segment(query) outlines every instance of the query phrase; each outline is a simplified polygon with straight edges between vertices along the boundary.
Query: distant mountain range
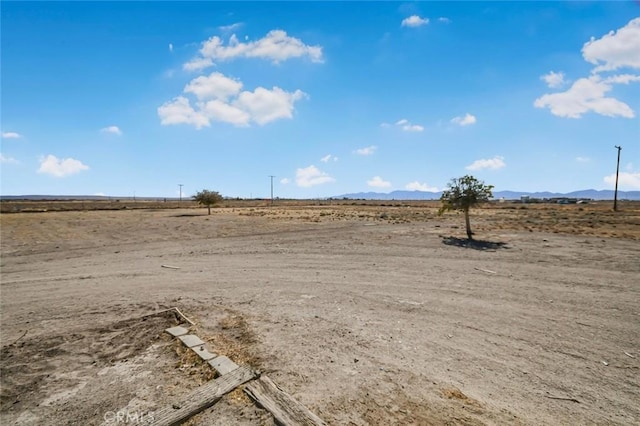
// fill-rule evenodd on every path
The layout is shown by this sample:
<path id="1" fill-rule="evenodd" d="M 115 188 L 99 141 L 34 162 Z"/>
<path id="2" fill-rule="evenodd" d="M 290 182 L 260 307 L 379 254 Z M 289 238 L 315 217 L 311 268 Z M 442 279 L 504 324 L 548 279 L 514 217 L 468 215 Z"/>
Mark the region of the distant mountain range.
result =
<path id="1" fill-rule="evenodd" d="M 518 200 L 523 196 L 540 199 L 561 198 L 566 198 L 600 200 L 614 200 L 614 190 L 598 190 L 588 189 L 566 193 L 542 192 L 498 191 L 492 193 L 495 199 Z M 387 193 L 367 192 L 352 193 L 329 197 L 335 199 L 393 200 L 438 200 L 443 192 L 411 191 L 398 190 Z M 1 200 L 100 200 L 139 201 L 178 201 L 178 198 L 150 197 L 129 197 L 77 195 L 78 196 L 60 195 L 23 195 L 15 196 L 0 196 Z M 618 191 L 618 200 L 640 200 L 640 191 Z M 183 200 L 190 200 L 190 197 L 183 197 Z"/>
<path id="2" fill-rule="evenodd" d="M 495 199 L 499 199 L 503 198 L 507 200 L 518 200 L 523 196 L 528 196 L 531 198 L 545 199 L 554 198 L 570 198 L 600 200 L 614 200 L 614 190 L 597 190 L 589 189 L 566 193 L 540 192 L 497 191 L 493 193 Z M 438 200 L 443 192 L 407 191 L 398 190 L 389 193 L 365 192 L 345 194 L 333 197 L 335 199 L 356 199 L 379 200 Z M 618 191 L 618 200 L 640 200 L 640 191 Z"/>

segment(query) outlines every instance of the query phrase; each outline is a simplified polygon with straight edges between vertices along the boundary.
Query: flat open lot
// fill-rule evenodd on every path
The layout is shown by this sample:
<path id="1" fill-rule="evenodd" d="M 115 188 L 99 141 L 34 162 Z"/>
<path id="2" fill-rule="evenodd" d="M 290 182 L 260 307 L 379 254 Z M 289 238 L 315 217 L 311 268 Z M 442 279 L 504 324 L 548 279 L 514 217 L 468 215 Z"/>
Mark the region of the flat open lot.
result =
<path id="1" fill-rule="evenodd" d="M 621 203 L 621 212 L 610 212 L 610 204 L 493 206 L 471 212 L 478 244 L 466 244 L 462 215 L 437 216 L 435 203 L 372 203 L 332 205 L 216 208 L 209 217 L 204 209 L 152 209 L 1 214 L 1 375 L 0 424 L 101 424 L 113 411 L 154 412 L 213 376 L 161 330 L 178 322 L 169 315 L 143 316 L 175 305 L 197 323 L 197 334 L 210 342 L 217 352 L 258 368 L 330 424 L 638 424 L 640 420 L 640 203 Z M 272 424 L 272 418 L 237 390 L 191 420 L 192 424 Z"/>

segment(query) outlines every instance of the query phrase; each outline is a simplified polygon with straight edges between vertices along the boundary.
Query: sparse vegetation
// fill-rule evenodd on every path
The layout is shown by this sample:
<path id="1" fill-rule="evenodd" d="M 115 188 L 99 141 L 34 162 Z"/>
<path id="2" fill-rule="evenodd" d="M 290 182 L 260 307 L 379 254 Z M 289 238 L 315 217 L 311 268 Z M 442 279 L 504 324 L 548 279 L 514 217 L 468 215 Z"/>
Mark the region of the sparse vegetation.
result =
<path id="1" fill-rule="evenodd" d="M 209 216 L 211 213 L 211 206 L 221 202 L 224 198 L 217 192 L 204 189 L 195 195 L 194 194 L 193 199 L 201 205 L 207 206 Z"/>
<path id="2" fill-rule="evenodd" d="M 492 197 L 493 185 L 487 185 L 470 175 L 466 175 L 460 178 L 455 178 L 450 181 L 447 188 L 443 193 L 440 200 L 442 204 L 438 214 L 451 210 L 456 210 L 463 211 L 465 216 L 466 231 L 468 239 L 472 239 L 473 233 L 471 230 L 469 215 L 470 208 L 487 201 Z"/>

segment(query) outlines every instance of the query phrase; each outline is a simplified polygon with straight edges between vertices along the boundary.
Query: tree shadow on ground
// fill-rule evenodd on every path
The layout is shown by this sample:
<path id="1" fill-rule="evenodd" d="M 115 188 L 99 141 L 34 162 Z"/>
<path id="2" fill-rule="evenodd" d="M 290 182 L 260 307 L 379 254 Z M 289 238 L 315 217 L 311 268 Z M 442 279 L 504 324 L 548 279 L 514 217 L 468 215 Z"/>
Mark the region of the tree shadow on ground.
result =
<path id="1" fill-rule="evenodd" d="M 486 250 L 509 249 L 506 242 L 497 242 L 482 240 L 470 240 L 466 238 L 462 238 L 447 236 L 442 239 L 443 244 L 447 245 L 473 249 L 478 250 Z"/>

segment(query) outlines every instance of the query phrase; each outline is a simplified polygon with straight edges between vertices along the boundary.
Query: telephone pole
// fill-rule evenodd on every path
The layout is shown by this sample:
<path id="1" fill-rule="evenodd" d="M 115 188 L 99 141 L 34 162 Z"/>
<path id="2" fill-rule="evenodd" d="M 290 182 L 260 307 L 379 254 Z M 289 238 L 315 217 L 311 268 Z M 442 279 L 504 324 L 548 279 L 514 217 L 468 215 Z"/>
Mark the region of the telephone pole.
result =
<path id="1" fill-rule="evenodd" d="M 178 184 L 179 188 L 179 201 L 182 201 L 182 187 L 185 185 L 181 184 Z"/>
<path id="2" fill-rule="evenodd" d="M 620 152 L 622 148 L 621 147 L 616 145 L 615 147 L 618 151 L 617 158 L 616 179 L 615 184 L 614 199 L 614 203 L 613 210 L 617 212 L 617 203 L 618 183 L 619 170 L 620 158 Z"/>
<path id="3" fill-rule="evenodd" d="M 273 198 L 273 178 L 276 176 L 270 175 L 271 185 L 271 205 L 273 206 L 274 199 Z"/>

